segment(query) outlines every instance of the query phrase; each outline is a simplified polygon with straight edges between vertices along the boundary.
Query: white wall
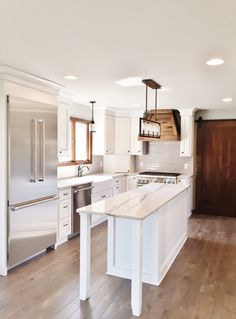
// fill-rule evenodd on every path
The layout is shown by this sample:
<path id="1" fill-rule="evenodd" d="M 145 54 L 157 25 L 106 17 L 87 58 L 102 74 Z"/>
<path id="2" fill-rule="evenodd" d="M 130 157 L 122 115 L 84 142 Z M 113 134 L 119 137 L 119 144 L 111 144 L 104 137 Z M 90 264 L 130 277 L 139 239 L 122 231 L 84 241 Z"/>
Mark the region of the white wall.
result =
<path id="1" fill-rule="evenodd" d="M 53 93 L 49 93 L 49 89 L 42 86 L 31 83 L 27 84 L 25 80 L 23 86 L 17 81 L 7 80 L 1 79 L 0 82 L 0 143 L 1 147 L 0 156 L 0 220 L 0 275 L 7 275 L 7 112 L 6 95 L 10 95 L 30 99 L 41 102 L 50 104 L 57 105 L 57 96 Z"/>
<path id="2" fill-rule="evenodd" d="M 195 115 L 195 119 L 198 119 L 200 116 L 204 119 L 202 120 L 220 119 L 236 119 L 236 109 L 217 109 L 213 110 L 201 110 L 197 111 Z"/>

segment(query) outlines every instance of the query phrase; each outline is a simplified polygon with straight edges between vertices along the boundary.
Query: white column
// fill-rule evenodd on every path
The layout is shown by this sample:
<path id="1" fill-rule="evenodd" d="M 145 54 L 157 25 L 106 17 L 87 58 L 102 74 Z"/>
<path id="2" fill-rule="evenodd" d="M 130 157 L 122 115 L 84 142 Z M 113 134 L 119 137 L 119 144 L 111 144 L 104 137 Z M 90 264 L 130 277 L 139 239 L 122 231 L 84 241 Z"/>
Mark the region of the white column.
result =
<path id="1" fill-rule="evenodd" d="M 81 219 L 80 228 L 80 299 L 82 300 L 86 300 L 89 296 L 90 283 L 91 263 L 91 215 L 86 213 L 80 213 L 80 221 Z"/>
<path id="2" fill-rule="evenodd" d="M 114 248 L 115 242 L 115 217 L 112 216 L 108 216 L 108 220 L 107 235 L 107 273 L 110 274 L 111 274 L 114 266 L 115 255 L 114 257 L 115 250 L 115 246 Z"/>
<path id="3" fill-rule="evenodd" d="M 131 300 L 132 312 L 134 316 L 138 316 L 141 314 L 142 302 L 142 220 L 134 220 L 132 226 L 132 272 L 131 295 Z"/>

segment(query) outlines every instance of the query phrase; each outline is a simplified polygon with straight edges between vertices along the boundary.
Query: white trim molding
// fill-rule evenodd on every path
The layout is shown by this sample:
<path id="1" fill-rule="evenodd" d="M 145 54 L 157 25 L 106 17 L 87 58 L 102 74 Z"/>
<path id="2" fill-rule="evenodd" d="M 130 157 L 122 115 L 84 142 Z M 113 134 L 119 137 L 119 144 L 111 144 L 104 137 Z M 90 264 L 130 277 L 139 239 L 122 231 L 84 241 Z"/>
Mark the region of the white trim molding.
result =
<path id="1" fill-rule="evenodd" d="M 6 65 L 1 65 L 0 68 L 0 79 L 13 83 L 27 87 L 39 90 L 48 93 L 55 95 L 58 95 L 59 93 L 64 87 L 63 85 L 57 83 L 41 77 L 16 69 Z"/>

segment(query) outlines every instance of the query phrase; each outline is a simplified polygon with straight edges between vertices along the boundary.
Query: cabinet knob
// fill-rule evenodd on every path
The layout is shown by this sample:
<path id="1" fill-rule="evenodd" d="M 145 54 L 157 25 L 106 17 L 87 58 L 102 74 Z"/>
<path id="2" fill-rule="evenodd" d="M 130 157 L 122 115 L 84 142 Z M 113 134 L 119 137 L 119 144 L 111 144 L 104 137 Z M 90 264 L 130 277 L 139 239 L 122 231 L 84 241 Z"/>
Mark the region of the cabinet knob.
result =
<path id="1" fill-rule="evenodd" d="M 130 152 L 130 150 L 127 151 Z"/>

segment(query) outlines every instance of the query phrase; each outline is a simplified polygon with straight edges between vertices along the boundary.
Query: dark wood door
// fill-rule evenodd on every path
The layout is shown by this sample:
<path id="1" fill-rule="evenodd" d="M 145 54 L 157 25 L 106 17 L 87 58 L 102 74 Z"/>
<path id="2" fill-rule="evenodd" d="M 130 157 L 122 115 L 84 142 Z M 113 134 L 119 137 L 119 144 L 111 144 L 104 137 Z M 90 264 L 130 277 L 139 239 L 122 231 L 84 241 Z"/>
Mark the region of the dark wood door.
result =
<path id="1" fill-rule="evenodd" d="M 207 214 L 236 217 L 236 120 L 215 120 L 213 121 L 204 121 L 198 122 L 197 131 L 197 163 L 196 186 L 196 213 Z"/>

